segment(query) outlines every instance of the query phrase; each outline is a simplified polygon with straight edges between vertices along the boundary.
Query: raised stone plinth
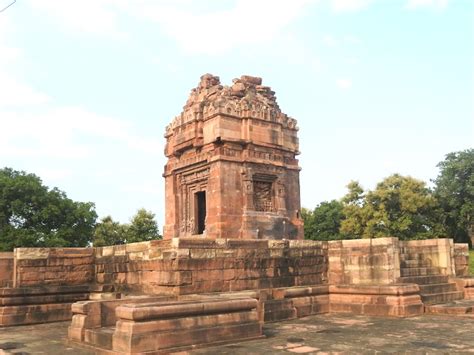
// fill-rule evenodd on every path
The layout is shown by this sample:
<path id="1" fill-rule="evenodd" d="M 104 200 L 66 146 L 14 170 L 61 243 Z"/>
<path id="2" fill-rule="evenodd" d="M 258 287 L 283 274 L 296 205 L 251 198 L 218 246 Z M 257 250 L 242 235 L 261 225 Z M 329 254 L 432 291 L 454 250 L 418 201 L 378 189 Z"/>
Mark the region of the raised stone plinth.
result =
<path id="1" fill-rule="evenodd" d="M 474 276 L 468 276 L 466 277 L 461 277 L 453 278 L 452 281 L 456 283 L 457 287 L 457 290 L 463 293 L 464 297 L 464 299 L 470 300 L 474 300 Z"/>
<path id="2" fill-rule="evenodd" d="M 259 319 L 258 308 L 258 300 L 251 298 L 238 298 L 230 299 L 217 297 L 202 300 L 158 301 L 150 299 L 145 303 L 132 301 L 119 305 L 107 301 L 99 302 L 86 302 L 75 305 L 73 322 L 69 330 L 69 339 L 95 348 L 100 351 L 111 353 L 129 354 L 134 353 L 165 353 L 198 347 L 207 345 L 246 340 L 262 337 L 262 324 Z M 115 309 L 114 316 L 98 327 L 105 314 L 96 311 L 104 305 Z M 106 326 L 114 321 L 114 326 Z"/>
<path id="3" fill-rule="evenodd" d="M 121 299 L 109 300 L 92 300 L 77 302 L 72 305 L 72 321 L 68 331 L 68 336 L 69 340 L 83 343 L 94 346 L 100 346 L 101 343 L 97 341 L 95 334 L 95 330 L 115 326 L 117 319 L 115 309 L 121 305 L 126 304 L 135 304 L 169 300 L 172 297 L 164 296 L 133 296 Z M 111 337 L 108 341 L 111 347 Z"/>
<path id="4" fill-rule="evenodd" d="M 89 285 L 74 285 L 72 286 L 51 286 L 20 288 L 4 288 L 0 289 L 0 326 L 20 325 L 61 321 L 70 320 L 72 316 L 71 305 L 75 302 L 88 299 L 89 295 Z"/>
<path id="5" fill-rule="evenodd" d="M 365 315 L 386 316 L 404 317 L 420 315 L 423 314 L 423 304 L 419 292 L 419 287 L 415 284 L 402 284 L 398 285 L 333 285 L 329 286 L 330 297 L 330 311 L 336 313 L 349 313 Z"/>

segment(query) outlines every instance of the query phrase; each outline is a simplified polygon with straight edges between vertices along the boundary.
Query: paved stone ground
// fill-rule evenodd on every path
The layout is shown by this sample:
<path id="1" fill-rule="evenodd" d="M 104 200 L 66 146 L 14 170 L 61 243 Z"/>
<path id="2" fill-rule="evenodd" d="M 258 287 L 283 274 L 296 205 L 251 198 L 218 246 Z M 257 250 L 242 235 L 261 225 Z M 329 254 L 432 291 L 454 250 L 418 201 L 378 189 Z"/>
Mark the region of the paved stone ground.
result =
<path id="1" fill-rule="evenodd" d="M 405 319 L 382 318 L 336 314 L 309 317 L 265 325 L 266 338 L 252 341 L 195 350 L 192 354 L 273 354 L 277 353 L 298 354 L 377 353 L 405 353 L 409 354 L 442 353 L 446 354 L 457 353 L 474 353 L 474 317 L 425 316 Z M 0 328 L 0 349 L 4 349 L 2 353 L 27 354 L 92 354 L 94 352 L 66 345 L 65 339 L 69 322 L 40 325 Z"/>

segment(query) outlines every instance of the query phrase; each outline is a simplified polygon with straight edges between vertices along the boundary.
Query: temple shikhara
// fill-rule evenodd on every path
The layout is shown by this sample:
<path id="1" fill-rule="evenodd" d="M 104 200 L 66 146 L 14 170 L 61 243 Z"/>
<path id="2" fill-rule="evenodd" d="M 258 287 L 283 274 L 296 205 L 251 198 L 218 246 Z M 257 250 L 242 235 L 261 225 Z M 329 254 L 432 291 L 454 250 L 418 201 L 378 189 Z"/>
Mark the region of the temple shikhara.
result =
<path id="1" fill-rule="evenodd" d="M 244 76 L 233 80 L 232 86 L 223 86 L 217 76 L 205 73 L 197 87 L 192 90 L 181 114 L 174 119 L 166 129 L 166 144 L 165 153 L 168 160 L 164 173 L 166 188 L 166 216 L 164 232 L 164 238 L 200 236 L 212 238 L 287 239 L 303 239 L 303 225 L 300 213 L 300 192 L 298 159 L 299 149 L 296 120 L 283 113 L 277 104 L 275 94 L 269 86 L 263 86 L 261 77 Z"/>

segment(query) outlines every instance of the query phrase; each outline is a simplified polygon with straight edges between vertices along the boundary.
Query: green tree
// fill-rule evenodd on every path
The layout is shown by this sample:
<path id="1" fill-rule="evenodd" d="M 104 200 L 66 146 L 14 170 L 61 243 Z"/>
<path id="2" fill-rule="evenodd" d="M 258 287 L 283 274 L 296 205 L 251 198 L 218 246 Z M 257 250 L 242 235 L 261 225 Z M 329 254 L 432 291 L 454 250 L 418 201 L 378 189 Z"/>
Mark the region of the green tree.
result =
<path id="1" fill-rule="evenodd" d="M 474 223 L 474 149 L 470 149 L 462 151 L 450 153 L 446 155 L 445 160 L 436 165 L 441 169 L 438 177 L 434 180 L 435 184 L 435 194 L 441 205 L 443 212 L 443 221 L 449 237 L 453 237 L 456 242 L 469 242 L 468 234 Z"/>
<path id="2" fill-rule="evenodd" d="M 341 223 L 340 231 L 345 239 L 355 239 L 362 238 L 364 234 L 364 230 L 367 220 L 367 208 L 364 208 L 365 200 L 364 190 L 357 181 L 351 181 L 347 186 L 348 192 L 342 200 L 343 206 L 343 211 L 344 219 Z"/>
<path id="3" fill-rule="evenodd" d="M 440 211 L 438 203 L 435 197 L 422 181 L 409 177 L 394 174 L 380 182 L 373 191 L 368 191 L 364 194 L 358 183 L 352 182 L 349 186 L 349 192 L 344 199 L 344 212 L 345 218 L 341 224 L 341 231 L 345 237 L 369 238 L 376 237 L 397 237 L 402 240 L 411 239 L 421 239 L 433 237 L 444 236 L 444 229 L 440 221 Z"/>
<path id="4" fill-rule="evenodd" d="M 163 239 L 159 233 L 158 225 L 155 219 L 155 214 L 143 208 L 138 210 L 136 214 L 132 219 L 128 229 L 127 236 L 127 243 L 145 241 L 157 239 Z"/>
<path id="5" fill-rule="evenodd" d="M 341 202 L 335 200 L 329 201 L 331 202 L 323 201 L 313 211 L 306 209 L 302 209 L 302 217 L 304 221 L 304 227 L 305 239 L 320 240 L 327 240 L 342 239 L 339 230 L 343 216 L 343 206 Z"/>
<path id="6" fill-rule="evenodd" d="M 94 204 L 90 203 L 75 202 L 68 198 L 65 193 L 56 188 L 50 189 L 42 184 L 41 179 L 35 175 L 7 168 L 0 169 L 0 250 L 9 251 L 16 247 L 81 247 L 86 246 L 91 242 L 97 216 Z"/>
<path id="7" fill-rule="evenodd" d="M 111 216 L 106 216 L 97 224 L 94 231 L 93 244 L 96 247 L 125 244 L 128 232 L 129 226 L 125 224 L 121 224 L 113 220 Z"/>

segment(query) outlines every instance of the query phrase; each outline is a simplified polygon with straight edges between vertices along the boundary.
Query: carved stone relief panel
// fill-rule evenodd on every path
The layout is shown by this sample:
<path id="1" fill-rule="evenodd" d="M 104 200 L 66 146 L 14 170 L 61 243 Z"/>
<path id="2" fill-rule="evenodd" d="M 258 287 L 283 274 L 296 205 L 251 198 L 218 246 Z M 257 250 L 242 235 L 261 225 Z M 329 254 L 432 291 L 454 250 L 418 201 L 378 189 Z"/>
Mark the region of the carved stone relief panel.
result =
<path id="1" fill-rule="evenodd" d="M 272 182 L 264 181 L 253 181 L 254 199 L 254 207 L 256 211 L 269 212 L 274 211 Z"/>

